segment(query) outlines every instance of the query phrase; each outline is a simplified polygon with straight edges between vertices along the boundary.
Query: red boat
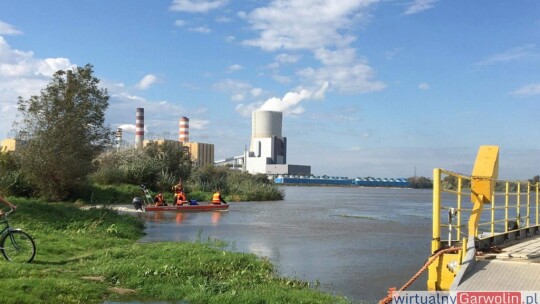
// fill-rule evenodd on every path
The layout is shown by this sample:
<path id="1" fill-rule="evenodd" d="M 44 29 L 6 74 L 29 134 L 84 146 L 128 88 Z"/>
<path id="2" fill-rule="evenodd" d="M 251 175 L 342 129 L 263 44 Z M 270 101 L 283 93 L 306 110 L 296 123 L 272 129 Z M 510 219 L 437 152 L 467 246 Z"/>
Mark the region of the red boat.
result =
<path id="1" fill-rule="evenodd" d="M 151 211 L 168 211 L 185 212 L 208 211 L 212 211 L 227 210 L 230 206 L 227 204 L 218 204 L 206 203 L 203 205 L 199 205 L 197 204 L 193 205 L 188 201 L 183 201 L 183 204 L 179 206 L 177 205 L 156 206 L 153 204 L 153 200 L 147 188 L 142 184 L 141 187 L 143 193 L 143 197 L 135 197 L 132 202 L 136 210 Z"/>
<path id="2" fill-rule="evenodd" d="M 230 206 L 227 204 L 207 204 L 203 205 L 193 205 L 171 206 L 155 206 L 147 205 L 143 207 L 145 211 L 171 211 L 184 212 L 207 211 L 212 211 L 227 210 Z"/>

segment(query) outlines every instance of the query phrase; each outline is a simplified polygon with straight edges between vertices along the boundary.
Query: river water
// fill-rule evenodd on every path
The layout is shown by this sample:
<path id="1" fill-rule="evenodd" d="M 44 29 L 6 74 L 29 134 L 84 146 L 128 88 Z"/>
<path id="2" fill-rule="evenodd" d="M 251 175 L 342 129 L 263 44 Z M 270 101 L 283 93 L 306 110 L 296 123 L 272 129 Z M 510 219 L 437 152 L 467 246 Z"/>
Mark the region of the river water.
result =
<path id="1" fill-rule="evenodd" d="M 153 212 L 139 214 L 146 219 L 146 236 L 140 241 L 145 242 L 219 239 L 228 242 L 227 249 L 242 252 L 250 252 L 262 257 L 267 257 L 276 267 L 280 275 L 320 283 L 320 290 L 341 295 L 355 302 L 365 301 L 373 303 L 385 296 L 389 287 L 400 287 L 416 273 L 430 254 L 432 192 L 425 190 L 345 187 L 295 187 L 287 186 L 283 188 L 286 200 L 266 202 L 232 202 L 228 211 L 191 213 Z M 408 290 L 425 290 L 427 277 L 424 273 Z"/>

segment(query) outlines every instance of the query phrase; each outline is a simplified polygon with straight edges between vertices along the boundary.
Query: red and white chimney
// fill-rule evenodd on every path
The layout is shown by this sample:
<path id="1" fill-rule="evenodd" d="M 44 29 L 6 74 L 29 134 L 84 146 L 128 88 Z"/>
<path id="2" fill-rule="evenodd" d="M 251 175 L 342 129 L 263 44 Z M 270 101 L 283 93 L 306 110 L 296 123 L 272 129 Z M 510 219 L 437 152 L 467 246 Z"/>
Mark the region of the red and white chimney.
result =
<path id="1" fill-rule="evenodd" d="M 179 123 L 179 141 L 184 143 L 189 142 L 189 118 L 185 117 L 181 117 Z"/>
<path id="2" fill-rule="evenodd" d="M 136 117 L 136 125 L 135 140 L 135 144 L 136 148 L 141 148 L 143 147 L 144 135 L 144 108 L 137 108 Z"/>

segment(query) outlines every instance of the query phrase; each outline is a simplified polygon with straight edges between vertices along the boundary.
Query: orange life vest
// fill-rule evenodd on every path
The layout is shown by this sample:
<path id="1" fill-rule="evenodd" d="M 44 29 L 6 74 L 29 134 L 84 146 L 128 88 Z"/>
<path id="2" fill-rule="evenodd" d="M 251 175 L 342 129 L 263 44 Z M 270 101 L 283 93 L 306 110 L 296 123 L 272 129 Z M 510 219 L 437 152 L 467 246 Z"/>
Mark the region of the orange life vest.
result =
<path id="1" fill-rule="evenodd" d="M 184 193 L 185 192 L 179 192 L 175 194 L 176 204 L 180 204 L 185 201 L 187 201 L 187 199 Z"/>
<path id="2" fill-rule="evenodd" d="M 164 204 L 164 199 L 162 195 L 157 195 L 154 200 L 155 201 L 155 205 L 158 206 L 163 206 Z"/>

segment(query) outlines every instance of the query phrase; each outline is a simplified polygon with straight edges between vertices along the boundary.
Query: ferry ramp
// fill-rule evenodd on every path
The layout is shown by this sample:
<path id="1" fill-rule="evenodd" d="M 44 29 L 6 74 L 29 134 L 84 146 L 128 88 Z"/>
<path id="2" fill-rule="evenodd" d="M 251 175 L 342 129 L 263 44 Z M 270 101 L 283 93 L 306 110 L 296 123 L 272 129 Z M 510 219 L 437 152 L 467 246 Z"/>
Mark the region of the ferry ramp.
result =
<path id="1" fill-rule="evenodd" d="M 433 221 L 431 247 L 431 254 L 427 268 L 428 272 L 427 289 L 431 291 L 523 291 L 540 290 L 540 183 L 527 180 L 515 181 L 506 181 L 498 180 L 499 164 L 499 146 L 480 146 L 471 176 L 438 168 L 434 169 L 433 182 Z"/>
<path id="2" fill-rule="evenodd" d="M 500 253 L 490 253 L 483 255 L 476 256 L 476 258 L 470 261 L 471 264 L 467 271 L 461 276 L 456 277 L 451 287 L 451 291 L 527 291 L 540 289 L 540 236 L 536 236 L 531 238 L 507 247 L 502 248 Z"/>

